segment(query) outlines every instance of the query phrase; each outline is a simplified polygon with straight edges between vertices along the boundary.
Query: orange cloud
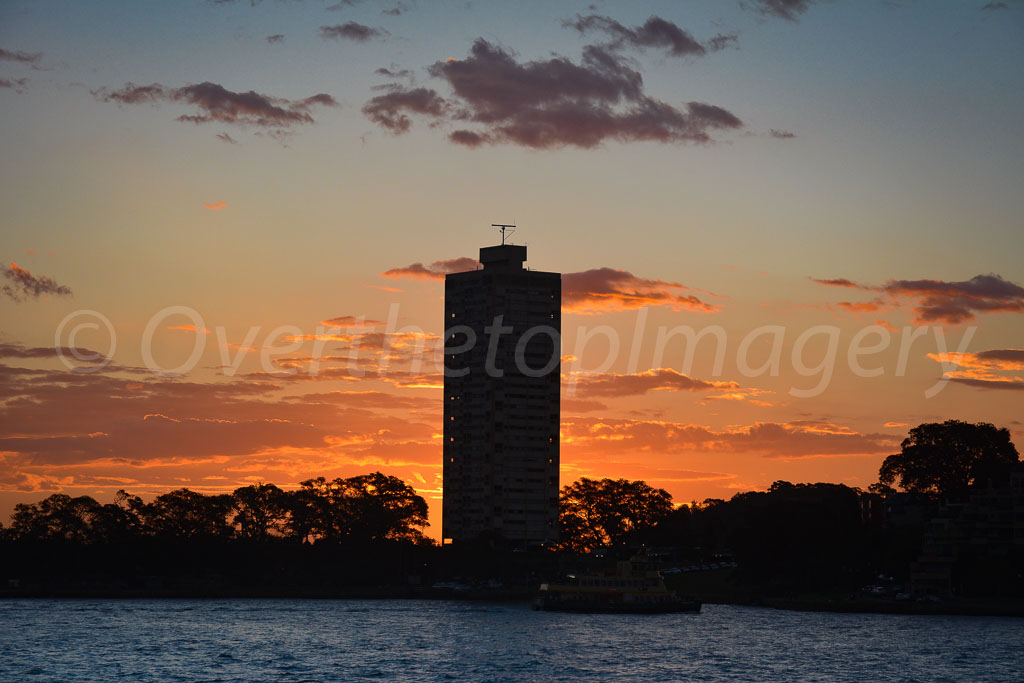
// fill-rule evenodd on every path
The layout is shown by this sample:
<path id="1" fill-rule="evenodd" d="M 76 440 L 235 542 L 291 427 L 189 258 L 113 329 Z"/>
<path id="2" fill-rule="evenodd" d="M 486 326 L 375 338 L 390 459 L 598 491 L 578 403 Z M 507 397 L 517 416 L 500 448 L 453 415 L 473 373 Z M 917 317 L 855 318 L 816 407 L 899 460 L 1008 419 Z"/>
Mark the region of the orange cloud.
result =
<path id="1" fill-rule="evenodd" d="M 322 325 L 333 327 L 373 327 L 385 325 L 386 323 L 382 321 L 372 320 L 368 320 L 363 317 L 358 317 L 350 315 L 343 315 L 321 321 Z"/>
<path id="2" fill-rule="evenodd" d="M 219 211 L 227 206 L 226 202 L 222 200 L 212 203 L 203 203 L 203 206 L 207 209 L 215 211 Z"/>
<path id="3" fill-rule="evenodd" d="M 950 381 L 978 388 L 1010 390 L 1024 390 L 1024 377 L 1016 374 L 1024 369 L 1024 349 L 996 349 L 972 353 L 964 353 L 950 352 L 925 354 L 928 358 L 943 364 L 944 369 L 952 365 L 954 369 L 944 371 L 943 378 Z"/>
<path id="4" fill-rule="evenodd" d="M 832 423 L 797 421 L 784 423 L 762 422 L 719 430 L 700 425 L 658 420 L 642 420 L 569 418 L 561 421 L 562 442 L 567 449 L 612 449 L 619 454 L 638 451 L 648 453 L 710 452 L 749 453 L 780 459 L 861 455 L 874 455 L 890 452 L 896 443 L 895 438 L 887 434 L 860 433 Z"/>
<path id="5" fill-rule="evenodd" d="M 575 376 L 571 378 L 582 396 L 603 396 L 612 397 L 644 394 L 649 391 L 701 391 L 723 389 L 739 389 L 739 384 L 732 381 L 706 381 L 693 378 L 669 368 L 654 368 L 631 374 L 605 373 Z"/>
<path id="6" fill-rule="evenodd" d="M 158 379 L 127 383 L 112 373 L 83 374 L 65 371 L 30 371 L 4 366 L 0 370 L 0 382 L 7 396 L 18 399 L 0 407 L 0 491 L 10 484 L 4 474 L 29 473 L 54 477 L 68 467 L 93 467 L 92 474 L 108 466 L 120 468 L 122 474 L 160 465 L 228 461 L 283 449 L 335 449 L 334 457 L 378 455 L 391 444 L 420 443 L 437 450 L 434 437 L 439 419 L 430 408 L 441 403 L 437 399 L 376 391 L 332 392 L 302 396 L 278 397 L 280 385 L 242 380 L 208 383 Z M 395 383 L 424 383 L 425 378 L 396 374 Z M 364 444 L 355 449 L 337 444 Z M 415 414 L 425 414 L 429 423 L 425 423 Z M 310 475 L 323 473 L 305 470 Z"/>
<path id="7" fill-rule="evenodd" d="M 980 369 L 996 371 L 1015 371 L 1024 370 L 1024 349 L 998 349 L 972 353 L 958 353 L 954 352 L 940 353 L 928 353 L 927 357 L 938 362 L 955 364 L 964 368 Z"/>
<path id="8" fill-rule="evenodd" d="M 1018 377 L 1006 377 L 978 370 L 959 370 L 944 374 L 944 378 L 951 381 L 979 388 L 1024 391 L 1024 378 Z"/>
<path id="9" fill-rule="evenodd" d="M 562 311 L 580 314 L 596 314 L 610 311 L 635 309 L 647 306 L 668 306 L 676 310 L 687 310 L 707 313 L 719 311 L 719 307 L 705 302 L 693 294 L 684 294 L 683 291 L 694 289 L 677 282 L 641 278 L 627 271 L 605 267 L 579 272 L 562 274 Z M 381 276 L 391 278 L 408 278 L 439 281 L 444 279 L 446 274 L 477 269 L 480 265 L 477 260 L 466 256 L 452 259 L 435 261 L 428 266 L 418 262 L 407 266 L 386 270 Z M 716 297 L 722 296 L 703 290 L 694 290 Z"/>
<path id="10" fill-rule="evenodd" d="M 871 302 L 839 302 L 835 305 L 850 312 L 857 313 L 863 313 L 876 312 L 884 309 L 883 305 L 875 300 Z"/>
<path id="11" fill-rule="evenodd" d="M 704 302 L 694 295 L 680 293 L 689 288 L 677 282 L 640 278 L 627 271 L 604 267 L 580 272 L 563 274 L 562 309 L 568 312 L 582 314 L 593 314 L 610 311 L 635 309 L 647 306 L 668 306 L 674 309 L 708 313 L 719 311 L 718 307 Z"/>
<path id="12" fill-rule="evenodd" d="M 443 280 L 446 274 L 474 270 L 479 267 L 479 262 L 475 259 L 468 257 L 458 257 L 458 258 L 436 261 L 427 266 L 420 262 L 414 263 L 408 266 L 390 269 L 381 274 L 383 277 L 394 278 L 409 278 L 429 280 Z"/>
<path id="13" fill-rule="evenodd" d="M 589 412 L 606 409 L 607 405 L 597 400 L 583 399 L 561 398 L 561 410 L 564 412 Z"/>
<path id="14" fill-rule="evenodd" d="M 439 408 L 437 399 L 420 396 L 408 396 L 376 391 L 331 391 L 329 392 L 313 393 L 286 397 L 282 400 L 291 403 L 349 405 L 366 408 L 393 410 L 418 409 L 418 410 Z"/>
<path id="15" fill-rule="evenodd" d="M 380 351 L 384 349 L 401 351 L 410 349 L 431 350 L 431 345 L 436 345 L 441 339 L 440 335 L 430 333 L 409 331 L 411 332 L 367 332 L 307 334 L 291 335 L 285 337 L 286 342 L 335 341 L 343 343 L 341 348 L 366 349 Z"/>
<path id="16" fill-rule="evenodd" d="M 958 324 L 974 320 L 977 313 L 1003 312 L 1024 313 L 1024 288 L 995 274 L 977 275 L 966 281 L 918 280 L 890 280 L 880 286 L 862 285 L 844 278 L 830 279 L 809 278 L 815 283 L 879 292 L 888 299 L 889 305 L 895 308 L 909 304 L 913 309 L 916 321 L 920 324 L 939 322 Z M 882 302 L 879 298 L 871 302 L 858 303 L 842 302 L 836 305 L 855 312 L 869 312 L 879 310 Z"/>
<path id="17" fill-rule="evenodd" d="M 745 387 L 747 388 L 739 388 L 720 394 L 707 395 L 700 403 L 705 406 L 707 401 L 721 400 L 722 401 L 749 401 L 750 403 L 764 407 L 771 407 L 775 404 L 754 398 L 772 392 L 767 390 Z"/>
<path id="18" fill-rule="evenodd" d="M 182 324 L 184 325 L 168 326 L 167 325 L 166 329 L 171 330 L 193 332 L 198 332 L 204 334 L 210 334 L 210 330 L 206 328 L 198 329 L 195 325 L 191 324 Z"/>

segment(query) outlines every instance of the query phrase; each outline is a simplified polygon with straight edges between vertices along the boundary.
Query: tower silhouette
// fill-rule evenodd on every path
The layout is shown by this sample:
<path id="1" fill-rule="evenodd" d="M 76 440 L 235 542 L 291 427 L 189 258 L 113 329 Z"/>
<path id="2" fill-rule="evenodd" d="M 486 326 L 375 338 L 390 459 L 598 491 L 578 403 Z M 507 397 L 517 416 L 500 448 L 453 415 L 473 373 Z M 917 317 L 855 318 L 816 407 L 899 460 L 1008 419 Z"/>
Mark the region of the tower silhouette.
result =
<path id="1" fill-rule="evenodd" d="M 525 547 L 548 544 L 558 539 L 561 274 L 525 269 L 527 247 L 504 243 L 504 225 L 502 245 L 480 248 L 481 269 L 445 276 L 445 350 L 442 538 L 447 542 L 486 540 Z"/>

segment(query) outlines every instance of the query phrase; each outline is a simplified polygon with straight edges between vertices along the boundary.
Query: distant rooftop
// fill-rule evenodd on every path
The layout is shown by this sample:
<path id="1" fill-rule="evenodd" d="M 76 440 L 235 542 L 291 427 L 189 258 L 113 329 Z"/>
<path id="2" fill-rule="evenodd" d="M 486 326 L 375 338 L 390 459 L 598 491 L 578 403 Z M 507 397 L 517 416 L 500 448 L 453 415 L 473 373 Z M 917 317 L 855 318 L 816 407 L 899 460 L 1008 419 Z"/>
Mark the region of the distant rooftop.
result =
<path id="1" fill-rule="evenodd" d="M 481 248 L 479 259 L 485 269 L 508 270 L 521 270 L 527 258 L 527 247 L 523 245 L 504 244 L 495 246 Z"/>

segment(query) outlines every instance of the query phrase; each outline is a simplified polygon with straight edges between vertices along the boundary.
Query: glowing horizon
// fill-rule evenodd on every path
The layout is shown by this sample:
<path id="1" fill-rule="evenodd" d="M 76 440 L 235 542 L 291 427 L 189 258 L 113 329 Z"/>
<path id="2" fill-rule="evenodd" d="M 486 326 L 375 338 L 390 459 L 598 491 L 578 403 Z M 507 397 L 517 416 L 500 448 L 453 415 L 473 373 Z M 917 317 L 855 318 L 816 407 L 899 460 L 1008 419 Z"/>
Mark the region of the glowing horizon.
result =
<path id="1" fill-rule="evenodd" d="M 398 3 L 203 3 L 171 8 L 122 3 L 7 3 L 0 10 L 0 92 L 8 134 L 3 137 L 0 372 L 0 521 L 14 506 L 60 491 L 109 500 L 120 487 L 147 497 L 179 487 L 218 493 L 260 480 L 290 488 L 313 476 L 344 477 L 379 470 L 412 484 L 431 503 L 429 536 L 440 533 L 440 368 L 444 273 L 475 268 L 477 249 L 500 240 L 494 222 L 518 223 L 514 242 L 529 244 L 529 267 L 563 273 L 562 486 L 583 476 L 640 479 L 671 492 L 677 504 L 767 487 L 775 480 L 871 485 L 881 462 L 916 424 L 954 418 L 1008 427 L 1018 445 L 1024 432 L 1024 271 L 1020 263 L 1024 137 L 1014 124 L 1024 104 L 1024 6 L 986 2 L 896 6 L 880 3 L 731 3 L 607 2 L 599 8 Z"/>

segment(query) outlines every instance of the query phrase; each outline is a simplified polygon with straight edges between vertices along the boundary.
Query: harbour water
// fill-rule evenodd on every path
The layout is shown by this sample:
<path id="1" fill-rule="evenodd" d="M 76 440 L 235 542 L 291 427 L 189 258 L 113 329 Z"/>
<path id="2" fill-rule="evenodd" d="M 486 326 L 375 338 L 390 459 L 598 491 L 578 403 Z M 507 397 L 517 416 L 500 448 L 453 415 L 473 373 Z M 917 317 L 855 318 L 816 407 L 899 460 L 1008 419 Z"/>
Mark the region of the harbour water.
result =
<path id="1" fill-rule="evenodd" d="M 452 601 L 270 600 L 35 600 L 0 600 L 0 681 L 107 681 L 119 678 L 141 681 L 397 680 L 536 681 L 600 680 L 817 681 L 1020 681 L 1024 670 L 1024 618 L 814 613 L 707 604 L 700 614 L 644 615 L 589 615 L 536 612 L 521 604 L 500 605 Z"/>

